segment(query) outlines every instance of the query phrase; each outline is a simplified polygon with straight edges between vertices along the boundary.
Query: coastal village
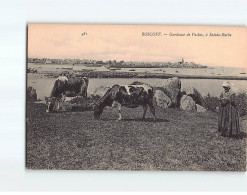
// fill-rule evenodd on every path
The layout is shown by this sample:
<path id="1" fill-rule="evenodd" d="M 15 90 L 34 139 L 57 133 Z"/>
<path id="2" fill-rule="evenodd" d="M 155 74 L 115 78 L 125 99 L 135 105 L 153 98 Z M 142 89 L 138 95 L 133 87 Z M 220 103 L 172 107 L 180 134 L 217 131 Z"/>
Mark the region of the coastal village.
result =
<path id="1" fill-rule="evenodd" d="M 182 57 L 181 61 L 173 62 L 146 62 L 130 61 L 126 61 L 120 60 L 122 61 L 110 60 L 105 61 L 101 60 L 83 59 L 60 59 L 40 58 L 28 58 L 28 63 L 47 64 L 54 64 L 59 65 L 59 64 L 63 65 L 65 64 L 78 65 L 83 65 L 96 67 L 103 66 L 113 67 L 128 68 L 179 68 L 207 68 L 207 66 L 202 65 L 194 63 L 195 62 L 186 62 Z"/>
<path id="2" fill-rule="evenodd" d="M 246 74 L 244 70 L 239 70 L 239 73 L 235 73 L 235 75 L 226 74 L 227 71 L 224 71 L 224 69 L 214 70 L 214 67 L 209 67 L 205 65 L 198 64 L 194 62 L 188 62 L 182 58 L 174 62 L 151 62 L 129 61 L 106 60 L 106 61 L 101 60 L 83 59 L 72 59 L 38 58 L 27 58 L 27 73 L 42 73 L 49 77 L 56 77 L 66 71 L 78 75 L 82 75 L 91 78 L 170 78 L 175 76 L 181 78 L 190 78 L 197 79 L 201 78 L 206 79 L 226 79 L 245 80 L 247 79 Z M 184 74 L 184 69 L 188 69 L 191 74 Z M 54 66 L 53 70 L 49 69 L 47 71 L 45 67 L 53 68 L 53 64 Z"/>

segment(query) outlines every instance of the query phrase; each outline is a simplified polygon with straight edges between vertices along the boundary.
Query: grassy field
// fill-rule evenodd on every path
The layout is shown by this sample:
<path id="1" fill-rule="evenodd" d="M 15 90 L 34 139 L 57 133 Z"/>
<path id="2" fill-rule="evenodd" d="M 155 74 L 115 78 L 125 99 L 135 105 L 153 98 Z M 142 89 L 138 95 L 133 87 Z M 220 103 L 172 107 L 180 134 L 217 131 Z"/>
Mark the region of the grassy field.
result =
<path id="1" fill-rule="evenodd" d="M 246 138 L 245 127 L 241 129 L 242 133 L 240 139 L 228 138 L 217 135 L 217 114 L 212 112 L 202 113 L 194 113 L 173 109 L 168 109 L 164 110 L 156 108 L 158 120 L 155 124 L 150 111 L 147 112 L 147 120 L 144 122 L 140 120 L 143 110 L 141 107 L 136 109 L 123 108 L 123 117 L 126 119 L 122 121 L 117 121 L 118 111 L 112 107 L 104 110 L 101 120 L 94 120 L 92 111 L 79 112 L 45 113 L 45 104 L 27 103 L 26 154 L 26 166 L 30 169 L 70 169 L 107 170 L 134 170 L 197 171 L 201 170 L 208 171 L 245 171 L 246 167 Z"/>

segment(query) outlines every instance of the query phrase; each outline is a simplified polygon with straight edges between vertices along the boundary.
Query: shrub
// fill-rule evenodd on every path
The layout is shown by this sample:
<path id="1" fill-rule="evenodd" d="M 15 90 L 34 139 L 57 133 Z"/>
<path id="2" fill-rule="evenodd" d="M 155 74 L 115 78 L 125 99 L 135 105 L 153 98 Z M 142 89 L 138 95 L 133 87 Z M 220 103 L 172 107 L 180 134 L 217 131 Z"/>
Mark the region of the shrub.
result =
<path id="1" fill-rule="evenodd" d="M 202 98 L 202 106 L 206 108 L 208 110 L 214 111 L 215 112 L 217 107 L 219 106 L 219 98 L 217 97 L 211 96 L 208 92 L 208 95 Z"/>
<path id="2" fill-rule="evenodd" d="M 243 94 L 240 94 L 236 96 L 236 103 L 238 111 L 241 117 L 242 116 L 243 116 L 247 114 L 247 97 L 246 93 L 241 93 Z"/>

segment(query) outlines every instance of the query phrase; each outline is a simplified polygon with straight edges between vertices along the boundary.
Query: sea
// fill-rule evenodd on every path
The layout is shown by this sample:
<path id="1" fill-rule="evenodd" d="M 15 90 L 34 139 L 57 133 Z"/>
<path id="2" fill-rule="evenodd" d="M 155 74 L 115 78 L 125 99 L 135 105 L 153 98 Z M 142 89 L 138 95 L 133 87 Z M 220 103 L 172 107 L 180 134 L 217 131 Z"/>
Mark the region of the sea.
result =
<path id="1" fill-rule="evenodd" d="M 247 74 L 239 74 L 245 71 L 243 68 L 214 67 L 211 68 L 188 69 L 182 68 L 135 68 L 135 72 L 165 73 L 169 74 L 190 75 L 196 75 L 201 76 L 205 75 L 210 76 L 225 76 L 246 77 L 247 79 Z M 223 90 L 222 86 L 223 80 L 221 79 L 181 79 L 181 89 L 191 86 L 196 88 L 204 97 L 209 94 L 215 96 L 219 96 Z M 154 86 L 158 82 L 164 82 L 165 79 L 153 78 L 89 78 L 88 94 L 92 93 L 97 87 L 102 86 L 106 86 L 110 87 L 115 84 L 126 85 L 136 81 L 147 83 Z M 48 78 L 39 74 L 27 73 L 27 87 L 31 86 L 35 88 L 39 99 L 43 100 L 44 98 L 49 96 L 54 83 L 57 78 Z M 62 70 L 66 70 L 70 69 L 77 70 L 106 71 L 110 71 L 105 66 L 99 67 L 88 67 L 81 65 L 58 65 L 36 64 L 28 64 L 28 68 L 35 68 L 39 73 L 54 72 L 58 72 Z M 247 93 L 247 80 L 228 80 L 238 89 L 243 91 Z M 120 72 L 129 72 L 132 68 L 123 68 L 120 70 L 114 70 Z"/>

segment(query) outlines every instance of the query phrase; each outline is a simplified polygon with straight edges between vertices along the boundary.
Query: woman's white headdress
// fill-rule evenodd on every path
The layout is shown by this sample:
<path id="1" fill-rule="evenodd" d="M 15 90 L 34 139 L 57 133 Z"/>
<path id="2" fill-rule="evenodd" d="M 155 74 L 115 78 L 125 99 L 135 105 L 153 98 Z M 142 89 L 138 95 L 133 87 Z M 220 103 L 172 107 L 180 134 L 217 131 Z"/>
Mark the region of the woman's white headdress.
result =
<path id="1" fill-rule="evenodd" d="M 241 94 L 244 93 L 243 89 L 237 84 L 232 83 L 228 81 L 224 81 L 222 85 L 224 87 L 229 87 L 233 93 L 237 94 Z"/>
<path id="2" fill-rule="evenodd" d="M 228 81 L 224 81 L 222 85 L 224 87 L 230 87 L 230 82 Z"/>

